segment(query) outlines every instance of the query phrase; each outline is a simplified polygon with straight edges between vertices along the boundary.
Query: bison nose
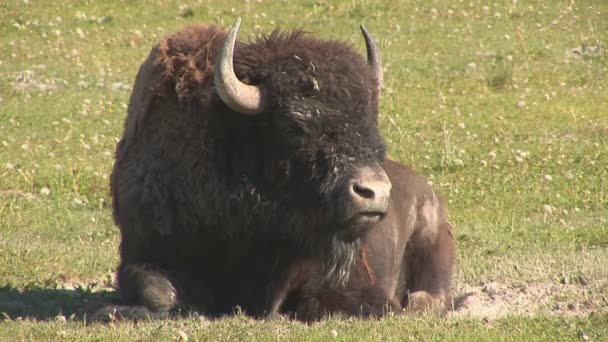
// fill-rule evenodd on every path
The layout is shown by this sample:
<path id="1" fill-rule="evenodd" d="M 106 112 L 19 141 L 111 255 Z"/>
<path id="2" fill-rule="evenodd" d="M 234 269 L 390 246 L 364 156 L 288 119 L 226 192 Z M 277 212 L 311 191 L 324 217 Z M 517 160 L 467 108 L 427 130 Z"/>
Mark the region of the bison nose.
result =
<path id="1" fill-rule="evenodd" d="M 351 199 L 359 214 L 370 215 L 381 215 L 386 212 L 389 200 L 392 185 L 384 169 L 377 167 L 367 167 L 359 170 L 358 174 L 351 180 L 349 190 Z"/>

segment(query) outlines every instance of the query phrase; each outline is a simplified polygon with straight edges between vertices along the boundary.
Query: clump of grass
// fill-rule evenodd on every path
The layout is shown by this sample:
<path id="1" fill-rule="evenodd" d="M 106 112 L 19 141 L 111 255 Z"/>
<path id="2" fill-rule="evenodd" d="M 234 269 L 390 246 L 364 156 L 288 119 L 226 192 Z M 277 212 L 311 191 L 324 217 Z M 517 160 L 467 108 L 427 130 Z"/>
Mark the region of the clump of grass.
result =
<path id="1" fill-rule="evenodd" d="M 505 89 L 510 86 L 511 86 L 513 77 L 513 68 L 512 64 L 504 57 L 499 55 L 494 58 L 490 68 L 486 77 L 486 82 L 489 88 L 493 90 L 501 90 Z"/>

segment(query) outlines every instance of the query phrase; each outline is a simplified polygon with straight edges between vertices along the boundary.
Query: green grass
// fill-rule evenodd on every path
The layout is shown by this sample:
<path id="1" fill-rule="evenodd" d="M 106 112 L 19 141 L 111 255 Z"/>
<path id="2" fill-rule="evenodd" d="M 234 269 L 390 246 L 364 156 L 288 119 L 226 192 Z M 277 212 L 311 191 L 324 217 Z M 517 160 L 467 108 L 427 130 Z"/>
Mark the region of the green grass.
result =
<path id="1" fill-rule="evenodd" d="M 121 339 L 177 339 L 179 330 L 196 339 L 327 339 L 335 329 L 338 339 L 491 340 L 580 340 L 585 333 L 593 340 L 608 339 L 608 40 L 608 2 L 602 1 L 430 1 L 185 1 L 7 1 L 0 3 L 0 311 L 11 317 L 0 324 L 0 339 Z M 109 286 L 117 260 L 118 231 L 112 223 L 108 185 L 115 144 L 121 132 L 130 88 L 136 72 L 154 43 L 166 34 L 192 23 L 232 24 L 237 16 L 243 17 L 242 38 L 279 27 L 302 27 L 322 37 L 348 40 L 363 50 L 358 24 L 364 23 L 379 43 L 385 66 L 385 84 L 381 106 L 381 125 L 392 158 L 410 165 L 428 178 L 447 201 L 457 241 L 455 289 L 492 282 L 511 285 L 534 284 L 576 287 L 575 296 L 551 291 L 546 308 L 531 316 L 508 315 L 483 321 L 478 317 L 449 319 L 402 317 L 370 322 L 334 319 L 311 326 L 282 321 L 258 322 L 239 317 L 210 322 L 193 318 L 160 322 L 86 324 L 87 309 L 116 295 L 96 289 Z M 551 309 L 554 302 L 588 308 L 564 314 Z M 195 15 L 180 17 L 181 4 L 187 4 Z M 60 313 L 68 317 L 68 323 L 54 318 Z"/>
<path id="2" fill-rule="evenodd" d="M 22 340 L 34 338 L 49 340 L 93 340 L 124 341 L 131 340 L 154 341 L 184 340 L 184 336 L 193 340 L 267 341 L 272 340 L 289 340 L 304 341 L 313 340 L 374 341 L 384 340 L 395 341 L 419 340 L 444 341 L 495 341 L 499 340 L 528 341 L 555 340 L 558 336 L 560 341 L 581 341 L 583 336 L 599 341 L 608 338 L 607 330 L 600 331 L 596 327 L 607 324 L 608 316 L 595 314 L 588 318 L 560 319 L 511 317 L 491 323 L 479 321 L 463 320 L 442 321 L 425 318 L 412 318 L 405 321 L 399 318 L 386 318 L 381 321 L 351 321 L 332 319 L 309 326 L 301 323 L 282 321 L 256 321 L 240 316 L 211 322 L 203 319 L 195 318 L 173 321 L 137 323 L 91 324 L 86 325 L 82 322 L 67 322 L 60 320 L 45 322 L 7 322 L 5 330 L 11 332 L 3 337 L 16 340 Z M 1 330 L 0 337 L 4 336 Z"/>

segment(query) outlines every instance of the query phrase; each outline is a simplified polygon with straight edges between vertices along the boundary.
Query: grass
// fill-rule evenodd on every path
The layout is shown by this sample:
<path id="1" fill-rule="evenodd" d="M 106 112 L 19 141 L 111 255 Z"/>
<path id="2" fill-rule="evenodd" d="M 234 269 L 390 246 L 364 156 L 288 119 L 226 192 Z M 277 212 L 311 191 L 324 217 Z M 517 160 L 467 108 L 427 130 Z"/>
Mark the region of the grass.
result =
<path id="1" fill-rule="evenodd" d="M 608 3 L 601 1 L 416 1 L 182 1 L 7 1 L 0 3 L 0 312 L 6 313 L 0 328 L 0 339 L 166 340 L 180 338 L 180 331 L 194 339 L 327 339 L 335 330 L 337 339 L 495 340 L 608 339 L 608 83 Z M 117 260 L 118 231 L 112 223 L 107 183 L 115 145 L 122 129 L 130 88 L 136 72 L 154 43 L 166 34 L 192 23 L 231 24 L 237 16 L 243 17 L 242 37 L 270 31 L 277 26 L 304 28 L 322 37 L 348 40 L 363 50 L 358 24 L 364 23 L 379 43 L 385 65 L 385 86 L 381 106 L 381 125 L 391 157 L 416 168 L 448 202 L 457 241 L 455 290 L 493 283 L 512 285 L 539 284 L 577 288 L 572 296 L 558 290 L 550 292 L 544 309 L 530 315 L 511 314 L 489 319 L 397 317 L 368 322 L 335 318 L 310 327 L 288 321 L 254 321 L 238 316 L 212 322 L 195 318 L 157 322 L 86 324 L 87 310 L 101 302 L 117 299 L 108 289 Z M 561 304 L 576 308 L 565 313 L 553 310 Z"/>
<path id="2" fill-rule="evenodd" d="M 81 322 L 65 322 L 61 320 L 46 322 L 6 322 L 7 329 L 17 332 L 6 336 L 15 339 L 24 339 L 37 338 L 49 340 L 149 340 L 229 340 L 264 341 L 281 339 L 302 341 L 319 340 L 396 340 L 470 341 L 519 340 L 533 341 L 552 340 L 558 335 L 561 341 L 579 341 L 585 336 L 594 340 L 605 340 L 608 336 L 607 332 L 589 333 L 596 327 L 606 323 L 606 317 L 596 316 L 589 318 L 563 319 L 531 318 L 512 317 L 492 323 L 459 320 L 449 321 L 441 321 L 423 318 L 414 318 L 407 321 L 397 318 L 387 318 L 382 321 L 350 321 L 333 319 L 311 326 L 283 321 L 256 321 L 240 316 L 211 322 L 195 318 L 173 321 L 149 322 L 144 324 L 126 323 L 104 325 L 98 324 L 86 325 Z"/>

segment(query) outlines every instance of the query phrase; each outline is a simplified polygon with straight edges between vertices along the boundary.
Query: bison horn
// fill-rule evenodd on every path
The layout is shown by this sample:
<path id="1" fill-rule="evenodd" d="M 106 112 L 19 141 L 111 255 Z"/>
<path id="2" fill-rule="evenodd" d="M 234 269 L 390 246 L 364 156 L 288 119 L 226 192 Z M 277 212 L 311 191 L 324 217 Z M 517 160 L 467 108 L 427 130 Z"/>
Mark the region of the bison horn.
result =
<path id="1" fill-rule="evenodd" d="M 261 88 L 241 82 L 235 74 L 233 67 L 233 56 L 237 33 L 242 20 L 238 18 L 226 37 L 218 58 L 215 64 L 214 79 L 216 89 L 220 97 L 226 105 L 235 111 L 247 115 L 255 115 L 261 113 L 264 108 L 262 92 Z"/>
<path id="2" fill-rule="evenodd" d="M 361 25 L 360 28 L 363 34 L 365 40 L 367 53 L 367 60 L 368 64 L 372 69 L 374 73 L 377 83 L 378 90 L 380 91 L 383 81 L 383 70 L 382 63 L 378 49 L 374 40 L 366 29 L 365 26 Z"/>

